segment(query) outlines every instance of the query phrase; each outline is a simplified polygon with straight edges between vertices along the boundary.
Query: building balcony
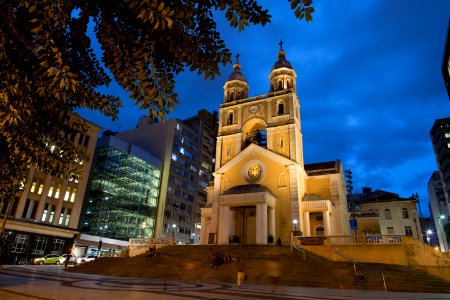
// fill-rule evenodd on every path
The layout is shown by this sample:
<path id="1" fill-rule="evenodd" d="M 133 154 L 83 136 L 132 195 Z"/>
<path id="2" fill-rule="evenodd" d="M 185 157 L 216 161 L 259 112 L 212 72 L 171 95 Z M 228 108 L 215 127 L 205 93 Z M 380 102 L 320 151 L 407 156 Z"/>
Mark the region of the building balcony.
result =
<path id="1" fill-rule="evenodd" d="M 375 217 L 379 217 L 379 212 L 377 211 L 356 211 L 358 212 L 353 212 L 351 213 L 351 217 L 360 218 L 365 218 L 370 217 L 368 218 Z"/>

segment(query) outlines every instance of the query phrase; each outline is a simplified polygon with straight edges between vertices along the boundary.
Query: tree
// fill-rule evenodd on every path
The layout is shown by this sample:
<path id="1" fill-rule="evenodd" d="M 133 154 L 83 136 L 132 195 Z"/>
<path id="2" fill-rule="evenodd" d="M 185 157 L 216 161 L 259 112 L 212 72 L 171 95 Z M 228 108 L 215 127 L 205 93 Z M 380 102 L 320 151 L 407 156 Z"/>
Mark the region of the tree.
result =
<path id="1" fill-rule="evenodd" d="M 212 80 L 219 72 L 219 65 L 231 62 L 231 54 L 220 37 L 214 18 L 214 11 L 223 11 L 230 25 L 242 30 L 251 23 L 263 25 L 270 21 L 270 13 L 254 0 L 214 0 L 208 1 L 154 0 L 75 0 L 71 1 L 55 0 L 0 0 L 0 113 L 0 197 L 4 201 L 12 196 L 26 179 L 28 167 L 32 167 L 55 176 L 68 177 L 79 173 L 79 165 L 72 162 L 89 159 L 84 151 L 74 146 L 68 137 L 72 134 L 86 131 L 87 125 L 74 111 L 80 108 L 95 110 L 115 120 L 122 102 L 115 96 L 98 92 L 98 87 L 108 85 L 113 79 L 121 85 L 140 108 L 148 110 L 150 117 L 163 119 L 177 104 L 177 96 L 174 92 L 174 76 L 185 69 L 194 70 Z M 298 19 L 312 20 L 312 0 L 288 0 Z M 94 24 L 94 31 L 103 51 L 101 59 L 94 54 L 87 31 L 89 24 Z M 108 69 L 113 78 L 107 74 Z"/>

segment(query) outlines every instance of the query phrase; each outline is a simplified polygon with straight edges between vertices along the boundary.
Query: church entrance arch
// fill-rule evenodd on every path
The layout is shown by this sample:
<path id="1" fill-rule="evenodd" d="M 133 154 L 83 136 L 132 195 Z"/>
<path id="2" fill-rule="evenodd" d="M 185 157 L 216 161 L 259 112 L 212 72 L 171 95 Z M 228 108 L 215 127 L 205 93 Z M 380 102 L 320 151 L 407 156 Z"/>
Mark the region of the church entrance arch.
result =
<path id="1" fill-rule="evenodd" d="M 256 244 L 256 206 L 240 206 L 238 207 L 232 207 L 230 210 L 230 243 L 237 244 Z"/>

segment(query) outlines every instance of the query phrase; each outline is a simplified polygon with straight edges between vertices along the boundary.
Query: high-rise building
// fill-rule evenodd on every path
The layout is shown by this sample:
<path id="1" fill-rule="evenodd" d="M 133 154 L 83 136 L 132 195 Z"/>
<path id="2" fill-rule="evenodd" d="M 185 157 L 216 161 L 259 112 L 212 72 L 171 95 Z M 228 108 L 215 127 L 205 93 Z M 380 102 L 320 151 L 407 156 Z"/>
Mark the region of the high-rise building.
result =
<path id="1" fill-rule="evenodd" d="M 193 241 L 196 245 L 200 240 L 201 217 L 201 208 L 205 207 L 207 201 L 206 188 L 213 179 L 212 173 L 214 168 L 215 140 L 217 136 L 218 124 L 218 115 L 216 111 L 210 113 L 205 110 L 200 110 L 197 115 L 183 121 L 186 125 L 199 132 L 200 143 L 198 165 L 197 164 L 198 174 L 196 182 L 196 189 L 197 193 L 195 201 L 194 216 L 194 226 L 192 234 Z"/>
<path id="2" fill-rule="evenodd" d="M 447 30 L 447 34 L 445 47 L 443 60 L 442 67 L 442 73 L 444 81 L 449 98 L 450 100 L 450 22 L 449 20 L 449 25 Z"/>
<path id="3" fill-rule="evenodd" d="M 67 253 L 73 244 L 74 237 L 78 233 L 77 228 L 84 195 L 92 162 L 90 160 L 82 163 L 83 172 L 84 176 L 70 180 L 65 180 L 53 177 L 31 168 L 28 179 L 23 189 L 18 195 L 6 226 L 6 232 L 14 241 L 11 253 L 17 258 L 37 256 L 50 253 L 55 254 Z M 78 146 L 86 148 L 87 154 L 92 157 L 100 128 L 93 124 L 88 122 L 88 130 L 86 134 L 76 133 L 70 135 L 70 139 Z M 0 211 L 2 215 L 7 207 L 2 207 Z"/>
<path id="4" fill-rule="evenodd" d="M 75 254 L 82 255 L 98 255 L 98 242 L 102 241 L 101 251 L 112 255 L 119 252 L 127 245 L 130 238 L 153 237 L 156 221 L 161 175 L 162 162 L 154 157 L 149 153 L 138 147 L 112 136 L 106 136 L 98 140 L 88 186 L 85 196 L 82 214 L 80 218 L 79 227 L 81 234 L 77 238 L 75 244 Z"/>
<path id="5" fill-rule="evenodd" d="M 441 179 L 443 187 L 444 193 L 447 203 L 450 202 L 449 194 L 450 196 L 450 118 L 444 118 L 442 119 L 437 119 L 433 125 L 430 134 L 431 139 L 437 163 L 439 172 Z M 448 212 L 445 214 L 448 216 Z"/>
<path id="6" fill-rule="evenodd" d="M 285 51 L 281 47 L 277 59 L 271 71 L 269 78 L 270 89 L 268 94 L 248 97 L 249 87 L 238 60 L 234 65 L 234 71 L 229 77 L 224 87 L 224 103 L 220 105 L 218 133 L 216 151 L 214 182 L 207 187 L 207 205 L 201 209 L 201 244 L 266 244 L 279 238 L 284 242 L 290 241 L 291 232 L 302 231 L 304 236 L 343 235 L 349 234 L 349 225 L 347 221 L 347 205 L 345 184 L 343 171 L 339 161 L 308 165 L 304 165 L 301 124 L 300 119 L 300 103 L 296 91 L 296 72 L 287 60 Z"/>
<path id="7" fill-rule="evenodd" d="M 193 243 L 196 236 L 199 210 L 204 200 L 203 185 L 211 178 L 212 168 L 212 160 L 208 159 L 208 153 L 212 151 L 214 137 L 210 137 L 214 130 L 214 116 L 205 111 L 200 111 L 197 116 L 189 119 L 185 122 L 177 119 L 168 120 L 164 123 L 155 122 L 148 117 L 142 118 L 139 122 L 137 128 L 115 134 L 118 138 L 138 146 L 152 153 L 163 162 L 157 220 L 155 228 L 155 237 L 174 237 L 179 243 Z"/>
<path id="8" fill-rule="evenodd" d="M 431 215 L 436 231 L 435 233 L 439 242 L 440 248 L 442 252 L 447 252 L 449 248 L 447 236 L 444 230 L 444 225 L 447 223 L 448 219 L 449 210 L 444 191 L 443 184 L 440 173 L 441 172 L 435 171 L 430 178 L 428 184 L 429 206 Z"/>

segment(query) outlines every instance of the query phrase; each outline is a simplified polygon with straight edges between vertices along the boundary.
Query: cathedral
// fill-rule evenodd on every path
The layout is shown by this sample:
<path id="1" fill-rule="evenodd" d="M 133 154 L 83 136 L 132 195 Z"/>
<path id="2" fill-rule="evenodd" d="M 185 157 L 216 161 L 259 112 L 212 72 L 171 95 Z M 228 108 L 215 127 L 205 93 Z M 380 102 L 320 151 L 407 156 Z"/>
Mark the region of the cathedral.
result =
<path id="1" fill-rule="evenodd" d="M 249 97 L 249 86 L 242 72 L 237 55 L 233 73 L 229 77 L 224 86 L 224 103 L 220 105 L 218 137 L 217 138 L 214 182 L 207 187 L 207 204 L 201 211 L 201 235 L 200 240 L 202 244 L 269 244 L 279 239 L 284 243 L 289 242 L 292 234 L 306 236 L 328 236 L 349 235 L 350 231 L 348 223 L 346 191 L 342 166 L 339 160 L 304 165 L 300 110 L 300 103 L 296 91 L 296 73 L 288 59 L 280 41 L 278 57 L 269 75 L 270 88 L 267 94 Z"/>

